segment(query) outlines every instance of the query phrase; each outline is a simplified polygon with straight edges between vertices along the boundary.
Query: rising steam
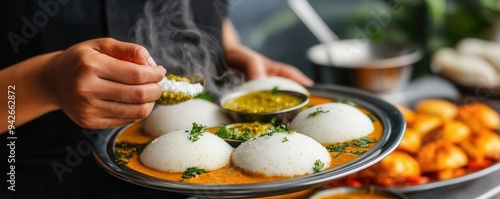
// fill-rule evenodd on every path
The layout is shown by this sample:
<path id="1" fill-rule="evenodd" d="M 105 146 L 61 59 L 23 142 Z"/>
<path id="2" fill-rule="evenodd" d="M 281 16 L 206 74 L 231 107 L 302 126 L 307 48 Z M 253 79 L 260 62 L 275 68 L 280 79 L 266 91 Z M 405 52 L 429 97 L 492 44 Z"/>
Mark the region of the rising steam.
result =
<path id="1" fill-rule="evenodd" d="M 146 47 L 157 63 L 167 68 L 168 73 L 177 74 L 181 74 L 196 73 L 201 74 L 205 77 L 207 89 L 216 94 L 222 94 L 229 89 L 242 83 L 243 79 L 243 74 L 226 66 L 222 56 L 220 57 L 222 50 L 218 43 L 217 39 L 197 28 L 194 22 L 189 0 L 175 1 L 153 0 L 148 0 L 145 5 L 143 14 L 138 18 L 133 31 L 135 42 Z"/>

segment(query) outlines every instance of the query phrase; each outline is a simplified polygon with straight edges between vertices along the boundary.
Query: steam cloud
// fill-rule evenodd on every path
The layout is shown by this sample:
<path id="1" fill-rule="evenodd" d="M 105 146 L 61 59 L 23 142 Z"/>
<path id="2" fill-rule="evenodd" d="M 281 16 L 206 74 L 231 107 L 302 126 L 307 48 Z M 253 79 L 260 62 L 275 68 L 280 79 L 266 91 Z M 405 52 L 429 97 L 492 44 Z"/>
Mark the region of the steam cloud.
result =
<path id="1" fill-rule="evenodd" d="M 146 47 L 157 63 L 165 67 L 168 73 L 179 75 L 183 74 L 196 73 L 204 75 L 206 83 L 206 88 L 213 93 L 220 95 L 237 85 L 241 84 L 244 78 L 242 73 L 226 66 L 223 57 L 220 57 L 222 50 L 218 43 L 217 39 L 197 28 L 194 22 L 189 0 L 184 0 L 180 1 L 148 0 L 145 5 L 143 14 L 139 17 L 133 30 L 133 35 L 135 42 Z"/>

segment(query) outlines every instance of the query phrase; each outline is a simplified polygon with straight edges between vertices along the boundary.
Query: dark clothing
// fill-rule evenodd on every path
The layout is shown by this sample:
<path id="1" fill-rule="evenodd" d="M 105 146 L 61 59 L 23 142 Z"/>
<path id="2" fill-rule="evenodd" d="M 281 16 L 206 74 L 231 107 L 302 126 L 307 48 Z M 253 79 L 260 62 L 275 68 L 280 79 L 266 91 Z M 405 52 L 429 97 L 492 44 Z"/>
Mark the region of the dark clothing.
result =
<path id="1" fill-rule="evenodd" d="M 82 133 L 83 129 L 70 120 L 62 111 L 54 111 L 15 129 L 17 139 L 15 143 L 15 192 L 8 190 L 7 175 L 10 169 L 5 167 L 10 164 L 2 163 L 2 170 L 0 198 L 151 198 L 186 198 L 186 196 L 151 189 L 131 184 L 113 177 L 97 165 L 91 154 L 83 155 L 81 163 L 75 166 L 69 166 L 72 171 L 63 174 L 60 183 L 52 166 L 55 161 L 68 166 L 66 157 L 71 149 L 75 151 L 86 137 Z M 142 12 L 145 1 L 141 0 L 43 0 L 35 1 L 1 0 L 0 5 L 0 53 L 2 57 L 0 61 L 0 69 L 37 55 L 58 50 L 63 50 L 77 43 L 94 38 L 111 37 L 124 41 L 130 41 L 131 30 L 138 16 Z M 217 39 L 221 45 L 221 26 L 227 2 L 223 0 L 191 0 L 191 7 L 196 25 Z M 7 134 L 3 134 L 0 138 L 2 145 L 0 152 L 0 156 L 5 162 L 9 152 Z"/>

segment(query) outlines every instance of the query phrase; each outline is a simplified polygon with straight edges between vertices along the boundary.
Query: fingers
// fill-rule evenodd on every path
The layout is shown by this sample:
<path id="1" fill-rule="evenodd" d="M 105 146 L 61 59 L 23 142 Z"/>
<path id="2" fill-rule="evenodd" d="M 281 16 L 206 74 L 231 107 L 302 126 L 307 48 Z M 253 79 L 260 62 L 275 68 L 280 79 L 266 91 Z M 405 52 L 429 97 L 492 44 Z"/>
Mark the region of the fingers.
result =
<path id="1" fill-rule="evenodd" d="M 154 102 L 136 104 L 116 102 L 112 101 L 101 100 L 97 100 L 93 99 L 88 103 L 86 103 L 82 106 L 76 106 L 69 109 L 76 108 L 71 112 L 67 112 L 69 117 L 79 125 L 85 128 L 97 129 L 98 128 L 110 128 L 119 126 L 131 123 L 137 122 L 147 117 L 151 112 L 155 104 Z"/>
<path id="2" fill-rule="evenodd" d="M 135 84 L 141 84 L 159 82 L 166 73 L 166 69 L 157 65 L 148 52 L 145 47 L 132 43 L 123 42 L 110 38 L 106 38 L 104 39 L 98 39 L 90 41 L 93 44 L 91 46 L 95 53 L 91 53 L 85 57 L 84 63 L 88 63 L 95 72 L 98 77 L 112 81 L 130 85 Z"/>
<path id="3" fill-rule="evenodd" d="M 106 38 L 102 39 L 98 39 L 93 41 L 97 44 L 96 50 L 104 54 L 108 55 L 117 59 L 132 62 L 137 64 L 142 65 L 156 66 L 157 64 L 150 55 L 146 48 L 140 45 L 132 43 L 124 42 L 119 41 L 111 38 Z"/>
<path id="4" fill-rule="evenodd" d="M 100 99 L 104 100 L 111 101 L 126 103 L 132 103 L 136 104 L 143 103 L 153 102 L 160 98 L 162 91 L 160 86 L 156 83 L 152 83 L 140 85 L 128 85 L 116 83 L 116 82 L 107 81 L 100 84 L 99 90 L 95 91 L 96 96 Z"/>
<path id="5" fill-rule="evenodd" d="M 262 78 L 267 76 L 267 72 L 266 72 L 264 64 L 262 59 L 260 59 L 256 58 L 258 59 L 253 59 L 249 61 L 246 73 L 248 79 L 255 79 Z"/>
<path id="6" fill-rule="evenodd" d="M 238 48 L 226 51 L 225 50 L 226 55 L 225 59 L 230 66 L 237 69 L 243 71 L 248 79 L 256 79 L 268 76 L 280 76 L 291 79 L 301 84 L 308 86 L 311 86 L 315 83 L 311 79 L 304 74 L 298 69 L 294 67 L 287 64 L 282 63 L 273 61 L 257 53 L 252 50 L 242 46 Z"/>
<path id="7" fill-rule="evenodd" d="M 99 54 L 94 54 L 94 59 L 100 61 L 96 61 L 95 65 L 100 65 L 96 67 L 96 75 L 101 78 L 112 81 L 130 85 L 137 84 L 156 83 L 160 81 L 166 73 L 166 69 L 161 66 L 151 66 L 139 65 L 134 63 L 121 60 L 109 56 L 105 54 Z"/>
<path id="8" fill-rule="evenodd" d="M 256 79 L 261 78 L 267 76 L 267 72 L 264 63 L 263 59 L 257 54 L 250 50 L 246 48 L 242 47 L 241 49 L 235 50 L 226 51 L 225 59 L 230 67 L 237 69 L 245 73 L 246 79 Z"/>
<path id="9" fill-rule="evenodd" d="M 103 129 L 112 128 L 125 125 L 132 123 L 134 123 L 140 121 L 139 119 L 121 119 L 113 118 L 93 118 L 93 119 L 86 122 L 77 122 L 78 125 L 85 128 L 92 129 Z"/>
<path id="10" fill-rule="evenodd" d="M 287 64 L 282 63 L 269 60 L 268 59 L 267 63 L 270 75 L 282 76 L 283 77 L 291 79 L 301 84 L 306 86 L 310 86 L 314 85 L 314 81 L 308 77 L 298 69 L 297 68 Z"/>
<path id="11" fill-rule="evenodd" d="M 151 112 L 155 104 L 154 102 L 138 104 L 122 103 L 102 100 L 102 101 L 97 102 L 97 106 L 101 107 L 102 117 L 106 118 L 123 119 L 143 119 L 147 117 Z"/>

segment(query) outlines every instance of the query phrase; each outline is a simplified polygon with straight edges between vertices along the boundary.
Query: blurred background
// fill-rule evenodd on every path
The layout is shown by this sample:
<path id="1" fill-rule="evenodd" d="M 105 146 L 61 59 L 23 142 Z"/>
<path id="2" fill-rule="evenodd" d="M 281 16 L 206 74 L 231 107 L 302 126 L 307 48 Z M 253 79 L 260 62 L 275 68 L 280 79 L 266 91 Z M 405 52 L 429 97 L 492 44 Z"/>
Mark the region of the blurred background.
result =
<path id="1" fill-rule="evenodd" d="M 483 39 L 500 41 L 500 0 L 356 0 L 309 0 L 309 2 L 319 15 L 336 34 L 342 39 L 358 38 L 362 37 L 377 41 L 383 41 L 401 43 L 411 43 L 419 46 L 423 51 L 423 58 L 415 64 L 411 77 L 414 79 L 431 73 L 430 66 L 433 53 L 438 49 L 445 47 L 453 47 L 462 39 L 466 37 L 474 37 Z M 242 42 L 251 48 L 272 58 L 298 67 L 311 78 L 317 80 L 317 75 L 312 65 L 307 59 L 307 49 L 320 43 L 288 5 L 286 0 L 253 0 L 249 1 L 239 0 L 230 0 L 230 16 L 240 35 Z"/>
<path id="2" fill-rule="evenodd" d="M 308 0 L 310 4 L 331 30 L 337 34 L 340 39 L 364 39 L 381 42 L 417 45 L 421 52 L 421 58 L 414 64 L 409 79 L 411 83 L 397 90 L 386 90 L 382 92 L 374 92 L 389 102 L 414 108 L 419 100 L 436 98 L 449 100 L 459 105 L 481 102 L 500 112 L 500 0 Z M 230 15 L 240 35 L 242 42 L 251 48 L 274 59 L 294 65 L 318 83 L 323 74 L 319 74 L 315 64 L 309 61 L 308 49 L 321 43 L 290 7 L 287 0 L 231 0 Z M 462 183 L 458 185 L 407 194 L 408 198 L 416 199 L 431 198 L 500 198 L 498 178 L 500 171 L 495 172 L 470 183 Z M 462 52 L 458 48 L 465 38 L 475 38 L 481 40 L 473 40 L 462 46 Z M 435 65 L 441 64 L 449 73 L 437 72 Z M 380 74 L 359 73 L 362 78 L 370 76 L 380 76 Z M 446 53 L 441 53 L 441 62 L 436 61 L 437 54 L 447 48 Z M 387 76 L 376 81 L 382 82 L 396 78 Z M 397 71 L 393 76 L 402 76 Z M 337 44 L 332 48 L 340 48 Z M 488 145 L 483 143 L 477 146 Z"/>

